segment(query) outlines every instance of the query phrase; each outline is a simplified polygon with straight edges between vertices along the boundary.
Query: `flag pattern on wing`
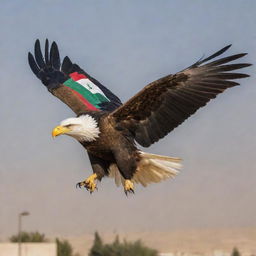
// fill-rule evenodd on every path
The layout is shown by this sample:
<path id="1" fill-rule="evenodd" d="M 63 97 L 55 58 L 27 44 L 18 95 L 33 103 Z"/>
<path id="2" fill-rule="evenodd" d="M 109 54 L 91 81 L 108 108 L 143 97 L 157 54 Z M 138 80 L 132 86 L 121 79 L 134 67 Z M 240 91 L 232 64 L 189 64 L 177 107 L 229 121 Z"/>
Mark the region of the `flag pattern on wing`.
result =
<path id="1" fill-rule="evenodd" d="M 83 74 L 81 74 L 77 72 L 74 72 L 70 74 L 69 75 L 70 78 L 63 83 L 66 86 L 74 90 L 79 97 L 87 106 L 90 110 L 99 110 L 102 103 L 108 102 L 110 101 L 101 89 L 97 86 Z"/>

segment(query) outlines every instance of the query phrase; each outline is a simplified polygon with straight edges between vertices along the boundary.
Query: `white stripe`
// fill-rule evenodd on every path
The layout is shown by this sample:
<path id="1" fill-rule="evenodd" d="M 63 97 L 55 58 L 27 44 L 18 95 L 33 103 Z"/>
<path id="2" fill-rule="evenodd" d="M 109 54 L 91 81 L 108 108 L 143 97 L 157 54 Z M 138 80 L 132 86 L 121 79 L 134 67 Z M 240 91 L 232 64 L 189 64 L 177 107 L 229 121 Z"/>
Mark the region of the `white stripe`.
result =
<path id="1" fill-rule="evenodd" d="M 77 82 L 82 85 L 82 86 L 88 90 L 93 94 L 99 93 L 103 95 L 103 96 L 107 98 L 105 94 L 104 95 L 103 91 L 87 78 L 86 79 L 82 79 L 75 81 Z"/>

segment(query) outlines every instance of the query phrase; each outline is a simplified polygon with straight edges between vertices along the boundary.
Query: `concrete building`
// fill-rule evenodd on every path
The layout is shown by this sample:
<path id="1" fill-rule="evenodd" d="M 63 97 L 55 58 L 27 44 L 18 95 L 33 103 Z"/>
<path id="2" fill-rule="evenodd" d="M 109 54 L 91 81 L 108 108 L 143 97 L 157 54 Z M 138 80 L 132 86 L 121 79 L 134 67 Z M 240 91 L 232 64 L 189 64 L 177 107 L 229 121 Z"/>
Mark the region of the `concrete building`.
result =
<path id="1" fill-rule="evenodd" d="M 56 243 L 22 243 L 21 246 L 21 256 L 57 256 L 57 247 Z M 0 243 L 0 256 L 18 256 L 18 243 Z"/>

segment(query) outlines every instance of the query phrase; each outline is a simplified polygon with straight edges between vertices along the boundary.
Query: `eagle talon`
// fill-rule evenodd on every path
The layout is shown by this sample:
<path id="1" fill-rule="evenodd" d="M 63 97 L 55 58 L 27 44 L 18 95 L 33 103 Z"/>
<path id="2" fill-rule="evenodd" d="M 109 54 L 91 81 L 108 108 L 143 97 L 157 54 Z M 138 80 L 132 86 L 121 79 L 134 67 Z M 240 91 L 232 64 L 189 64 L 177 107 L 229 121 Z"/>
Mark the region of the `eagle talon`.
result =
<path id="1" fill-rule="evenodd" d="M 128 197 L 128 193 L 131 194 L 131 193 L 134 194 L 135 193 L 133 189 L 131 189 L 127 191 L 125 190 L 126 197 L 127 195 Z"/>
<path id="2" fill-rule="evenodd" d="M 86 189 L 90 192 L 91 195 L 94 191 L 96 189 L 98 191 L 97 185 L 94 189 L 94 190 L 90 190 Z"/>
<path id="3" fill-rule="evenodd" d="M 76 188 L 81 188 L 82 184 L 80 184 L 84 182 L 79 182 L 76 184 Z"/>
<path id="4" fill-rule="evenodd" d="M 76 187 L 80 187 L 78 188 L 85 187 L 90 193 L 90 194 L 95 191 L 95 188 L 97 191 L 97 186 L 95 182 L 96 177 L 97 179 L 97 174 L 92 174 L 92 175 L 88 177 L 85 181 L 79 182 L 76 184 Z"/>
<path id="5" fill-rule="evenodd" d="M 127 197 L 128 195 L 128 193 L 133 193 L 134 195 L 134 184 L 130 181 L 132 180 L 127 180 L 129 179 L 125 180 L 124 186 L 124 190 Z"/>

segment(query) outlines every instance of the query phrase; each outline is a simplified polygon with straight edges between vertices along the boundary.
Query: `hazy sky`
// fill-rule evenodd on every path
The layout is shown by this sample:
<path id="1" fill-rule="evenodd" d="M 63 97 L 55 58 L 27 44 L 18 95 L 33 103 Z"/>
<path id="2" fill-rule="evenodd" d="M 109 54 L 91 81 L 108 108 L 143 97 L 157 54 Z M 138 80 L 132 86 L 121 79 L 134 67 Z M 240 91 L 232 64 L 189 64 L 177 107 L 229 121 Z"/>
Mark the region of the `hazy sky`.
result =
<path id="1" fill-rule="evenodd" d="M 161 141 L 146 151 L 184 158 L 184 168 L 175 180 L 171 180 L 145 188 L 136 187 L 136 194 L 127 198 L 124 194 L 122 188 L 115 188 L 113 180 L 105 179 L 99 186 L 98 192 L 91 195 L 85 190 L 76 189 L 75 184 L 88 176 L 92 171 L 86 154 L 81 146 L 76 141 L 64 136 L 52 140 L 50 131 L 62 120 L 73 115 L 70 109 L 49 93 L 31 71 L 27 62 L 27 51 L 33 51 L 34 42 L 37 38 L 55 40 L 59 46 L 62 58 L 67 55 L 114 92 L 124 101 L 128 99 L 149 82 L 168 74 L 176 72 L 188 66 L 199 59 L 204 54 L 208 55 L 230 43 L 234 44 L 227 54 L 249 52 L 243 61 L 255 63 L 256 57 L 256 1 L 250 0 L 188 1 L 148 0 L 132 1 L 116 0 L 66 1 L 62 0 L 12 1 L 2 0 L 0 11 L 0 30 L 1 34 L 0 47 L 0 116 L 1 120 L 0 131 L 1 140 L 0 149 L 0 239 L 6 238 L 17 231 L 17 214 L 26 209 L 32 214 L 24 220 L 24 229 L 29 230 L 38 230 L 49 235 L 61 234 L 66 235 L 76 235 L 95 231 L 114 231 L 137 230 L 142 231 L 218 227 L 241 227 L 256 226 L 256 162 L 255 158 L 256 146 L 255 132 L 256 128 L 256 75 L 254 66 L 245 70 L 252 77 L 241 80 L 242 86 L 228 90 L 201 110 Z"/>

